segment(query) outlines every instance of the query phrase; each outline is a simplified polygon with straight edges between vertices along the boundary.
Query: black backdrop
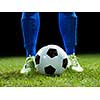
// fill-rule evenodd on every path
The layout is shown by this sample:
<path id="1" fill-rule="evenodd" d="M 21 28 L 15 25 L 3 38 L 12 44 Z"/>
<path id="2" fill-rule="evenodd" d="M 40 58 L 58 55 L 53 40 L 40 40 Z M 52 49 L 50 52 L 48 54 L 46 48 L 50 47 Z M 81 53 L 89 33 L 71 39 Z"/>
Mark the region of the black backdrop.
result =
<path id="1" fill-rule="evenodd" d="M 23 13 L 19 12 L 1 12 L 0 15 L 0 56 L 16 56 L 25 55 L 25 50 L 23 45 L 23 41 L 21 27 L 20 22 L 21 14 Z M 100 13 L 98 12 L 77 12 L 78 20 L 78 35 L 77 33 L 78 39 L 78 44 L 76 48 L 76 52 L 79 53 L 100 53 L 100 24 Z M 63 45 L 61 37 L 59 33 L 57 17 L 57 13 L 52 12 L 46 13 L 42 12 L 44 13 L 40 13 L 40 17 L 41 23 L 40 32 L 37 45 L 37 50 L 38 50 L 43 46 L 49 44 L 56 44 L 62 47 L 63 49 Z"/>

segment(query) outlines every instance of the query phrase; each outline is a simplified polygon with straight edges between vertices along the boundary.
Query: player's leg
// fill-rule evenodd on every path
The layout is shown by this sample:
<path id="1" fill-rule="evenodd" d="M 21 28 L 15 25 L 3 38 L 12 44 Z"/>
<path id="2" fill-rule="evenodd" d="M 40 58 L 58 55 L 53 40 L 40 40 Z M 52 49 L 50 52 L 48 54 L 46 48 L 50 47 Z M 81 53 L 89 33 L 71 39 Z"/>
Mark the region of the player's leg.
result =
<path id="1" fill-rule="evenodd" d="M 27 12 L 25 13 L 26 12 L 22 13 L 21 23 L 23 36 L 24 42 L 24 46 L 26 51 L 26 55 L 28 58 L 29 55 L 34 56 L 36 53 L 36 47 L 38 34 L 40 26 L 40 22 L 39 13 L 33 12 Z"/>
<path id="2" fill-rule="evenodd" d="M 36 53 L 36 48 L 38 33 L 39 33 L 40 23 L 39 13 L 33 12 L 27 12 L 25 13 L 26 12 L 22 13 L 21 23 L 23 36 L 24 43 L 24 47 L 26 51 L 26 58 L 27 56 L 26 61 L 21 71 L 21 73 L 26 73 L 30 71 L 32 67 L 33 65 L 34 67 L 34 57 Z"/>
<path id="3" fill-rule="evenodd" d="M 58 15 L 59 27 L 62 38 L 64 43 L 65 49 L 67 53 L 69 56 L 69 58 L 71 62 L 72 69 L 80 72 L 84 70 L 83 69 L 79 64 L 76 58 L 75 53 L 75 47 L 77 44 L 77 17 L 75 13 L 73 12 L 62 12 L 64 13 L 59 13 Z"/>

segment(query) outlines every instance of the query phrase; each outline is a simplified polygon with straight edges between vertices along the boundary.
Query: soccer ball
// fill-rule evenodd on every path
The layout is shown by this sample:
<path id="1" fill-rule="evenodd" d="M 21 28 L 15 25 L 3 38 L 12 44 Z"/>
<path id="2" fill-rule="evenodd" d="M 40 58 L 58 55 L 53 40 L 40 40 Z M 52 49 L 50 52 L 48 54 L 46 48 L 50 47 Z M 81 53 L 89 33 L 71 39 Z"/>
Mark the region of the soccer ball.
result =
<path id="1" fill-rule="evenodd" d="M 68 57 L 66 53 L 63 49 L 56 45 L 48 45 L 43 47 L 37 52 L 37 53 L 35 57 L 36 68 L 38 72 L 42 73 L 40 74 L 44 74 L 51 75 L 58 74 L 58 75 L 62 73 L 66 70 L 68 63 Z"/>

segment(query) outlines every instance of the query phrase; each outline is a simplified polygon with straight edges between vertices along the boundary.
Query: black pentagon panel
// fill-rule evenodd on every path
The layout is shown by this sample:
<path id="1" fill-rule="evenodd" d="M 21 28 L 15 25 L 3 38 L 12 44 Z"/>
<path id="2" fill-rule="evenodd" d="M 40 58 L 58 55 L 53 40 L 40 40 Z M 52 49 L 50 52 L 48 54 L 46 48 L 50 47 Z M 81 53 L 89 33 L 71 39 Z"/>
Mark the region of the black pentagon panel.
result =
<path id="1" fill-rule="evenodd" d="M 67 67 L 68 61 L 66 57 L 64 60 L 63 58 L 63 63 L 62 67 L 65 68 Z"/>
<path id="2" fill-rule="evenodd" d="M 58 55 L 57 50 L 56 49 L 52 49 L 52 48 L 48 50 L 47 55 L 51 57 L 52 58 Z"/>
<path id="3" fill-rule="evenodd" d="M 45 73 L 48 75 L 53 75 L 56 69 L 54 68 L 50 65 L 46 67 L 45 68 Z"/>
<path id="4" fill-rule="evenodd" d="M 38 54 L 35 58 L 36 65 L 37 64 L 39 64 L 40 60 L 40 56 Z"/>

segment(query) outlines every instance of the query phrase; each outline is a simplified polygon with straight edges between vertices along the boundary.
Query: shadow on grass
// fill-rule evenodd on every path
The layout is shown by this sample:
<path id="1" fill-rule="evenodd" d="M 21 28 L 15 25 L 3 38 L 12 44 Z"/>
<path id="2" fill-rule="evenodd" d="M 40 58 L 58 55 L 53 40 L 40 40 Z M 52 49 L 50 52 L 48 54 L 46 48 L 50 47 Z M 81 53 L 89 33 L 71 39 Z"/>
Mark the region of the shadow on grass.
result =
<path id="1" fill-rule="evenodd" d="M 16 78 L 23 77 L 23 75 L 19 73 L 21 72 L 19 71 L 12 71 L 10 72 L 0 73 L 0 77 L 1 81 L 3 78 L 3 80 L 7 80 L 11 78 Z"/>
<path id="2" fill-rule="evenodd" d="M 55 78 L 56 77 L 60 77 L 62 75 L 47 75 L 41 74 L 38 72 L 34 71 L 31 73 L 26 74 L 22 74 L 21 75 L 20 70 L 16 70 L 18 71 L 13 71 L 2 73 L 0 73 L 0 80 L 4 80 L 17 79 L 30 79 L 34 77 L 38 77 L 36 76 L 41 77 L 50 77 Z"/>

